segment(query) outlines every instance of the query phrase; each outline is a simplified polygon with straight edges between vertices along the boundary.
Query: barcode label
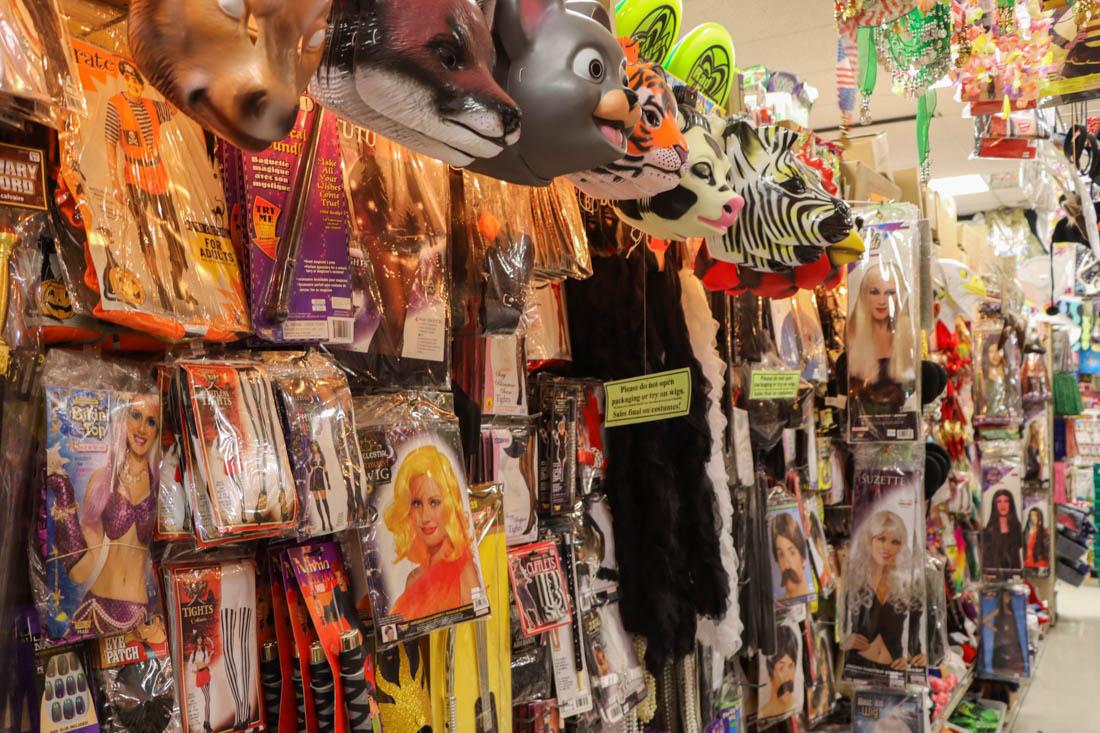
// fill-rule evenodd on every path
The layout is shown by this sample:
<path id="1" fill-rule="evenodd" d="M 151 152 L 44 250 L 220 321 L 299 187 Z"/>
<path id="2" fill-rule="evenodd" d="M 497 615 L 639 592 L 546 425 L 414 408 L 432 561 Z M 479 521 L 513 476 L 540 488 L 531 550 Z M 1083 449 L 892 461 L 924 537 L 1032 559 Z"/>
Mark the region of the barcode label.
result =
<path id="1" fill-rule="evenodd" d="M 476 594 L 472 597 L 473 608 L 476 614 L 480 615 L 481 612 L 489 609 L 489 601 L 486 595 L 480 593 L 475 591 Z"/>
<path id="2" fill-rule="evenodd" d="M 351 343 L 353 339 L 354 325 L 354 320 L 350 318 L 328 318 L 329 328 L 329 338 L 327 339 L 329 343 Z"/>
<path id="3" fill-rule="evenodd" d="M 896 436 L 898 440 L 913 440 L 915 436 L 915 431 L 911 429 L 901 429 L 896 431 Z"/>

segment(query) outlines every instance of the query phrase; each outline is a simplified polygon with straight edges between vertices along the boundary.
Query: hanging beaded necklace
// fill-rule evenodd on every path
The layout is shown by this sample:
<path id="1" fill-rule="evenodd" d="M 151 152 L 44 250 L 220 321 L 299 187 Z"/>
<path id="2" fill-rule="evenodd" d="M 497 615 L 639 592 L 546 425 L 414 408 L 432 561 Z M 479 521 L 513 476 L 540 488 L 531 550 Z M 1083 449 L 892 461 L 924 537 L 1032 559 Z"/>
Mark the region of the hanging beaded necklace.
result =
<path id="1" fill-rule="evenodd" d="M 951 33 L 952 27 L 949 5 L 937 2 L 926 15 L 918 7 L 897 20 L 874 27 L 872 31 L 875 46 L 880 60 L 893 77 L 895 91 L 908 97 L 919 97 L 933 84 L 943 78 L 948 72 L 951 62 Z"/>

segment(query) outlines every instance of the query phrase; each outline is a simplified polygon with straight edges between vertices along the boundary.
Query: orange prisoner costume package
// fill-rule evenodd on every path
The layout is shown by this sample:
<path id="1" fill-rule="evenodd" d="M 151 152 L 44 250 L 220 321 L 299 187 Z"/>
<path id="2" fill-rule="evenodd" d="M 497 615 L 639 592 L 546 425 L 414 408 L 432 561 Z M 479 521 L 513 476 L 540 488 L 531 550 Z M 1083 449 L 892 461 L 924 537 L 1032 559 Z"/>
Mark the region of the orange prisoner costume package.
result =
<path id="1" fill-rule="evenodd" d="M 230 237 L 225 195 L 201 129 L 158 94 L 131 62 L 108 51 L 74 40 L 73 51 L 87 102 L 87 115 L 65 136 L 62 168 L 69 188 L 76 193 L 87 230 L 87 283 L 101 295 L 95 316 L 172 340 L 198 337 L 213 341 L 229 341 L 250 330 L 241 273 Z"/>

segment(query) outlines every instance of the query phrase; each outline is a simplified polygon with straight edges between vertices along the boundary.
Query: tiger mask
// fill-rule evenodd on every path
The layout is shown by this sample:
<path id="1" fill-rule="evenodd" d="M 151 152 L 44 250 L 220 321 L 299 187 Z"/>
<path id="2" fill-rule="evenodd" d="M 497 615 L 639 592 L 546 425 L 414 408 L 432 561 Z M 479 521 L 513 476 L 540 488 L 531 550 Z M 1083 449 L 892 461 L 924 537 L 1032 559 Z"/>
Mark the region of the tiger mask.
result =
<path id="1" fill-rule="evenodd" d="M 686 170 L 679 184 L 672 189 L 648 198 L 617 201 L 614 207 L 622 220 L 651 236 L 662 240 L 681 241 L 691 238 L 720 236 L 736 222 L 746 201 L 733 190 L 731 183 L 731 163 L 712 131 L 712 122 L 685 103 L 679 107 L 680 127 L 688 144 Z"/>
<path id="2" fill-rule="evenodd" d="M 658 65 L 640 60 L 637 42 L 629 38 L 619 38 L 627 59 L 626 69 L 630 87 L 638 96 L 642 115 L 628 141 L 627 155 L 611 164 L 568 176 L 577 188 L 593 198 L 605 200 L 619 200 L 651 197 L 675 188 L 680 182 L 688 151 L 687 143 L 677 123 L 677 105 L 664 70 Z"/>

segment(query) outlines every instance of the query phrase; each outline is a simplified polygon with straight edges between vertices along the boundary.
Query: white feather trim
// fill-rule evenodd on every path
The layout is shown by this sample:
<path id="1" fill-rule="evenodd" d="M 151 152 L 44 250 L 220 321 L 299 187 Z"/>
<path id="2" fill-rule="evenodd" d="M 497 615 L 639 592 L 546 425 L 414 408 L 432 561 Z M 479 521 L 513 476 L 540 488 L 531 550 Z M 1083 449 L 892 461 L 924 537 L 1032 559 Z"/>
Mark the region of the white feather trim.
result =
<path id="1" fill-rule="evenodd" d="M 706 467 L 706 472 L 712 483 L 715 495 L 722 564 L 729 576 L 729 592 L 727 613 L 720 619 L 699 618 L 697 630 L 697 640 L 712 647 L 724 657 L 733 657 L 740 650 L 742 630 L 738 601 L 738 560 L 732 539 L 733 509 L 723 448 L 727 420 L 721 408 L 721 402 L 727 367 L 717 352 L 717 334 L 719 325 L 712 316 L 702 282 L 686 267 L 679 272 L 682 289 L 682 305 L 693 352 L 709 384 L 707 417 L 712 439 L 711 455 Z"/>

